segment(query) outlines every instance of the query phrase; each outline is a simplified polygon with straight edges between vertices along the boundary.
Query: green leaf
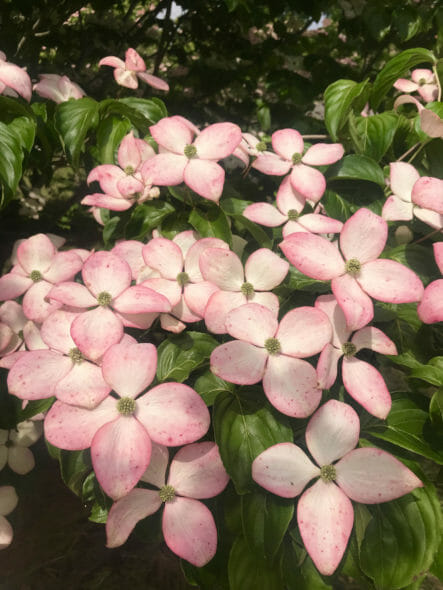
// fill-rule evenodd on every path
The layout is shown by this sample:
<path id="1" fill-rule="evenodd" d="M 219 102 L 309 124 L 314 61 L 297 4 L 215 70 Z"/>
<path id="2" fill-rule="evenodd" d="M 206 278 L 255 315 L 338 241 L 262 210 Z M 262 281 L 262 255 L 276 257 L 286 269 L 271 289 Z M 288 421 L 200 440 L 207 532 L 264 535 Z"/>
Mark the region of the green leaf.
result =
<path id="1" fill-rule="evenodd" d="M 358 113 L 365 106 L 370 89 L 369 80 L 359 83 L 350 80 L 342 79 L 333 83 L 327 87 L 324 94 L 325 106 L 325 123 L 329 133 L 335 142 L 338 138 L 338 133 L 345 124 L 352 108 L 356 109 Z"/>
<path id="2" fill-rule="evenodd" d="M 176 336 L 171 336 L 161 343 L 158 349 L 157 377 L 160 382 L 167 381 L 183 382 L 188 378 L 192 371 L 207 363 L 211 353 L 218 343 L 212 336 L 208 334 L 190 331 Z"/>
<path id="3" fill-rule="evenodd" d="M 433 64 L 437 61 L 433 53 L 423 48 L 413 48 L 402 52 L 387 62 L 387 63 L 375 79 L 370 97 L 370 104 L 375 111 L 384 97 L 391 89 L 394 83 L 398 78 L 407 76 L 409 69 L 424 62 L 428 62 Z"/>
<path id="4" fill-rule="evenodd" d="M 69 451 L 61 450 L 59 459 L 61 471 L 61 476 L 64 482 L 77 496 L 81 496 L 83 488 L 83 483 L 87 474 L 91 471 L 92 467 L 89 452 L 88 450 L 76 451 Z"/>
<path id="5" fill-rule="evenodd" d="M 174 207 L 165 201 L 154 200 L 137 205 L 133 210 L 130 218 L 125 228 L 125 235 L 126 239 L 141 240 L 153 229 L 158 227 L 163 219 L 175 211 Z"/>
<path id="6" fill-rule="evenodd" d="M 229 558 L 228 571 L 230 590 L 282 590 L 283 586 L 283 582 L 279 568 L 275 566 L 270 566 L 263 560 L 257 560 L 255 555 L 251 552 L 247 543 L 243 537 L 237 537 L 232 547 Z"/>
<path id="7" fill-rule="evenodd" d="M 388 250 L 384 251 L 381 257 L 394 260 L 406 266 L 418 274 L 422 281 L 427 283 L 435 276 L 438 271 L 437 267 L 433 259 L 429 254 L 429 249 L 423 246 L 416 244 L 404 244 Z"/>
<path id="8" fill-rule="evenodd" d="M 131 129 L 131 125 L 129 121 L 111 115 L 100 122 L 97 132 L 97 143 L 98 157 L 101 164 L 115 164 L 115 153 L 121 141 L 130 130 Z"/>
<path id="9" fill-rule="evenodd" d="M 433 395 L 431 399 L 429 410 L 431 422 L 438 428 L 441 428 L 443 433 L 443 387 L 440 387 Z"/>
<path id="10" fill-rule="evenodd" d="M 440 544 L 435 556 L 435 559 L 430 569 L 431 573 L 435 576 L 441 581 L 443 578 L 443 536 L 442 536 Z"/>
<path id="11" fill-rule="evenodd" d="M 391 145 L 397 129 L 399 118 L 397 114 L 389 112 L 366 117 L 356 117 L 354 121 L 355 128 L 358 138 L 358 147 L 357 151 L 373 159 L 377 162 L 383 157 Z"/>
<path id="12" fill-rule="evenodd" d="M 362 155 L 356 155 L 352 154 L 344 157 L 342 160 L 330 167 L 326 174 L 328 181 L 342 179 L 366 180 L 377 184 L 384 188 L 385 184 L 384 175 L 379 165 L 370 157 Z"/>
<path id="13" fill-rule="evenodd" d="M 345 222 L 352 214 L 351 205 L 350 207 L 349 203 L 338 194 L 330 190 L 326 190 L 324 195 L 322 199 L 322 204 L 324 205 L 327 215 L 335 219 Z"/>
<path id="14" fill-rule="evenodd" d="M 308 277 L 294 267 L 290 266 L 288 274 L 288 285 L 290 289 L 297 290 L 301 290 L 319 292 L 325 292 L 330 291 L 330 283 L 328 282 L 312 279 Z"/>
<path id="15" fill-rule="evenodd" d="M 163 102 L 159 99 L 146 99 L 134 97 L 129 97 L 127 98 L 119 99 L 119 102 L 132 108 L 144 117 L 151 125 L 156 123 L 163 118 L 168 116 L 166 108 Z"/>
<path id="16" fill-rule="evenodd" d="M 24 409 L 20 411 L 18 422 L 28 420 L 34 416 L 40 413 L 45 412 L 50 408 L 55 399 L 54 396 L 46 399 L 41 400 L 29 401 Z"/>
<path id="17" fill-rule="evenodd" d="M 32 119 L 35 119 L 34 108 L 40 103 L 36 103 L 29 105 L 14 98 L 10 98 L 6 96 L 0 96 L 0 114 L 2 122 L 8 123 L 12 120 L 17 117 L 24 117 Z"/>
<path id="18" fill-rule="evenodd" d="M 23 150 L 29 153 L 33 147 L 35 138 L 36 130 L 36 123 L 34 119 L 27 116 L 23 117 L 18 117 L 14 119 L 8 125 L 9 130 L 14 134 L 15 134 L 19 141 Z"/>
<path id="19" fill-rule="evenodd" d="M 262 227 L 241 215 L 234 215 L 236 216 L 231 216 L 234 221 L 236 227 L 238 227 L 241 229 L 245 229 L 255 240 L 259 245 L 261 247 L 272 249 L 273 241 Z"/>
<path id="20" fill-rule="evenodd" d="M 265 400 L 264 395 L 257 387 L 252 390 L 242 391 L 241 395 L 226 393 L 222 393 L 217 397 L 214 407 L 213 422 L 215 437 L 225 467 L 232 479 L 238 494 L 244 494 L 248 492 L 253 484 L 251 474 L 251 466 L 254 459 L 263 451 L 274 444 L 293 441 L 293 434 L 286 418 L 272 408 Z"/>
<path id="21" fill-rule="evenodd" d="M 204 374 L 197 378 L 193 386 L 194 389 L 198 392 L 205 402 L 207 406 L 212 406 L 214 403 L 217 396 L 222 392 L 231 391 L 231 392 L 235 390 L 235 386 L 231 383 L 225 381 L 215 375 L 208 369 Z"/>
<path id="22" fill-rule="evenodd" d="M 63 140 L 65 148 L 74 168 L 79 167 L 79 159 L 81 151 L 84 150 L 87 135 L 90 130 L 98 125 L 99 121 L 99 113 L 98 115 L 99 104 L 91 98 L 87 97 L 76 100 L 70 100 L 57 105 L 55 116 L 55 124 Z"/>
<path id="23" fill-rule="evenodd" d="M 411 377 L 418 378 L 437 386 L 443 386 L 443 357 L 435 357 L 431 359 L 427 365 L 423 365 L 420 367 L 414 368 L 411 372 Z"/>
<path id="24" fill-rule="evenodd" d="M 360 559 L 362 570 L 373 580 L 377 590 L 397 590 L 413 582 L 415 578 L 431 566 L 441 538 L 441 512 L 437 496 L 432 485 L 417 490 L 397 500 L 377 505 L 373 510 L 373 518 L 368 525 L 361 549 Z"/>
<path id="25" fill-rule="evenodd" d="M 376 438 L 386 441 L 430 459 L 443 466 L 443 453 L 433 449 L 431 445 L 424 439 L 423 430 L 425 424 L 428 418 L 428 414 L 420 408 L 410 399 L 401 399 L 393 401 L 391 410 L 388 416 L 385 424 L 381 423 L 370 427 L 367 433 Z"/>
<path id="26" fill-rule="evenodd" d="M 232 245 L 232 236 L 228 220 L 225 214 L 220 207 L 212 203 L 210 203 L 206 209 L 194 208 L 189 215 L 189 222 L 198 232 L 203 237 L 217 237 Z"/>
<path id="27" fill-rule="evenodd" d="M 242 215 L 245 208 L 253 202 L 246 200 L 230 197 L 221 199 L 220 206 L 227 215 L 232 216 Z"/>
<path id="28" fill-rule="evenodd" d="M 266 105 L 261 105 L 257 110 L 257 118 L 261 128 L 263 131 L 267 131 L 270 129 L 271 125 L 271 116 L 269 107 Z"/>
<path id="29" fill-rule="evenodd" d="M 287 590 L 332 590 L 332 586 L 326 583 L 325 579 L 318 571 L 304 548 L 294 541 L 290 543 L 286 543 L 284 547 L 284 554 L 282 568 L 283 577 L 286 584 Z"/>
<path id="30" fill-rule="evenodd" d="M 116 230 L 120 220 L 120 216 L 115 216 L 108 219 L 105 224 L 103 228 L 102 235 L 104 244 L 106 247 L 110 245 L 110 242 Z"/>
<path id="31" fill-rule="evenodd" d="M 103 524 L 107 522 L 108 515 L 109 509 L 102 507 L 98 502 L 94 502 L 91 511 L 90 515 L 88 519 L 89 520 L 96 523 Z"/>
<path id="32" fill-rule="evenodd" d="M 5 186 L 8 191 L 8 196 L 14 196 L 17 186 L 22 174 L 22 165 L 23 155 L 20 141 L 16 134 L 11 131 L 5 123 L 0 123 L 0 182 Z"/>
<path id="33" fill-rule="evenodd" d="M 294 512 L 294 500 L 281 498 L 277 496 L 263 492 L 255 492 L 241 496 L 243 533 L 251 551 L 253 551 L 258 559 L 263 559 L 272 562 L 281 544 L 286 531 L 293 516 Z"/>
<path id="34" fill-rule="evenodd" d="M 414 8 L 406 6 L 402 6 L 392 13 L 392 22 L 402 41 L 408 41 L 419 33 L 424 25 L 419 12 Z"/>

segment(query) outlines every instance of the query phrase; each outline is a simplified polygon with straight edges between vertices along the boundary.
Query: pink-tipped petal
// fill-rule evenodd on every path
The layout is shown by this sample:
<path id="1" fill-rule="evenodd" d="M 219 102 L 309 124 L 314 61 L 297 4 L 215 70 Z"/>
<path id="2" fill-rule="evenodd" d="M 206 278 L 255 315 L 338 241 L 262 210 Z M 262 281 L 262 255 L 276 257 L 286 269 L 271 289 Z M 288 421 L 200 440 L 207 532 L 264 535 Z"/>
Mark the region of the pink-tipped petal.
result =
<path id="1" fill-rule="evenodd" d="M 436 212 L 439 214 L 443 214 L 443 180 L 437 178 L 427 177 L 421 177 L 414 185 L 412 192 L 412 201 L 419 206 Z"/>
<path id="2" fill-rule="evenodd" d="M 393 86 L 398 90 L 409 93 L 409 92 L 413 92 L 418 89 L 418 84 L 410 80 L 403 78 L 399 78 L 394 82 Z"/>
<path id="3" fill-rule="evenodd" d="M 304 418 L 311 415 L 318 406 L 321 400 L 322 393 L 317 384 L 317 377 L 315 369 L 307 361 L 282 355 L 271 356 L 269 357 L 263 380 L 263 388 L 268 399 L 272 405 L 285 415 L 297 418 Z"/>
<path id="4" fill-rule="evenodd" d="M 157 364 L 157 352 L 154 344 L 144 343 L 139 343 L 132 345 L 116 344 L 107 350 L 103 358 L 102 365 L 102 369 L 104 378 L 111 388 L 122 397 L 127 397 L 134 398 L 151 384 L 155 376 Z"/>
<path id="5" fill-rule="evenodd" d="M 215 162 L 210 160 L 204 160 L 194 159 L 189 161 L 188 165 L 184 168 L 184 182 L 195 192 L 199 195 L 207 199 L 218 203 L 222 194 L 225 176 L 225 172 L 221 166 Z"/>
<path id="6" fill-rule="evenodd" d="M 212 294 L 218 291 L 218 287 L 207 281 L 203 281 L 197 284 L 189 284 L 184 287 L 184 301 L 192 313 L 200 318 L 204 318 L 206 306 Z"/>
<path id="7" fill-rule="evenodd" d="M 291 162 L 281 159 L 278 155 L 268 152 L 264 154 L 259 154 L 256 159 L 252 164 L 252 168 L 256 169 L 263 173 L 268 175 L 272 175 L 281 176 L 287 174 L 291 168 Z"/>
<path id="8" fill-rule="evenodd" d="M 345 264 L 337 248 L 330 242 L 324 238 L 313 234 L 298 233 L 292 235 L 281 242 L 280 247 L 288 260 L 299 270 L 304 274 L 312 278 L 323 280 L 329 280 L 342 275 L 345 271 Z"/>
<path id="9" fill-rule="evenodd" d="M 299 132 L 293 129 L 282 129 L 273 133 L 272 138 L 272 144 L 273 148 L 277 154 L 286 160 L 292 160 L 292 156 L 295 154 L 302 154 L 304 146 L 303 138 Z"/>
<path id="10" fill-rule="evenodd" d="M 390 184 L 392 192 L 403 201 L 407 202 L 411 202 L 411 194 L 412 188 L 415 183 L 420 177 L 418 171 L 410 164 L 403 162 L 395 162 L 390 164 Z"/>
<path id="11" fill-rule="evenodd" d="M 96 360 L 100 359 L 109 347 L 119 342 L 123 335 L 123 326 L 121 321 L 110 309 L 103 307 L 100 307 L 80 314 L 73 322 L 71 326 L 71 335 L 81 352 L 88 358 L 92 360 Z"/>
<path id="12" fill-rule="evenodd" d="M 114 254 L 126 261 L 130 266 L 132 274 L 132 279 L 135 281 L 140 271 L 145 265 L 142 253 L 143 244 L 136 240 L 123 240 L 115 245 L 111 251 Z"/>
<path id="13" fill-rule="evenodd" d="M 297 192 L 292 186 L 290 179 L 290 175 L 287 175 L 282 181 L 277 192 L 276 203 L 280 212 L 287 216 L 288 212 L 291 210 L 301 214 L 306 202 L 306 198 Z"/>
<path id="14" fill-rule="evenodd" d="M 178 155 L 171 153 L 161 153 L 146 161 L 142 166 L 141 173 L 145 183 L 154 184 L 160 186 L 174 186 L 183 182 L 184 174 L 184 170 L 188 161 L 184 155 Z"/>
<path id="15" fill-rule="evenodd" d="M 51 349 L 68 355 L 71 350 L 76 346 L 70 335 L 70 329 L 72 322 L 78 314 L 63 310 L 55 310 L 45 321 L 41 327 L 40 333 L 43 340 L 47 346 Z"/>
<path id="16" fill-rule="evenodd" d="M 374 448 L 361 448 L 351 451 L 336 464 L 337 483 L 344 492 L 353 500 L 361 503 L 372 504 L 390 501 L 400 497 L 423 485 L 421 481 L 406 467 L 397 459 L 385 451 Z"/>
<path id="17" fill-rule="evenodd" d="M 207 329 L 212 333 L 221 334 L 227 333 L 226 318 L 230 311 L 249 302 L 241 292 L 223 291 L 215 291 L 210 297 L 204 311 L 204 316 Z"/>
<path id="18" fill-rule="evenodd" d="M 194 141 L 194 145 L 197 150 L 197 156 L 202 159 L 217 160 L 225 158 L 229 156 L 239 144 L 241 140 L 241 129 L 235 124 L 227 122 L 223 122 L 210 125 L 200 133 Z"/>
<path id="19" fill-rule="evenodd" d="M 108 66 L 116 68 L 125 68 L 125 62 L 119 58 L 114 56 L 106 56 L 99 61 L 98 65 L 101 66 L 105 65 Z"/>
<path id="20" fill-rule="evenodd" d="M 363 348 L 367 348 L 382 354 L 395 355 L 397 354 L 397 350 L 393 341 L 389 338 L 379 329 L 371 326 L 368 326 L 356 332 L 352 338 L 352 343 L 357 347 L 357 351 Z"/>
<path id="21" fill-rule="evenodd" d="M 188 275 L 191 283 L 198 283 L 204 280 L 200 270 L 199 260 L 202 253 L 209 248 L 217 248 L 226 250 L 230 250 L 228 244 L 222 240 L 217 238 L 203 238 L 196 241 L 191 233 L 189 237 L 190 240 L 188 244 L 186 237 L 178 244 L 185 256 L 184 270 Z M 177 236 L 173 239 L 176 240 Z"/>
<path id="22" fill-rule="evenodd" d="M 213 283 L 221 289 L 228 291 L 239 291 L 244 281 L 244 275 L 243 266 L 238 256 L 234 252 L 219 248 L 208 248 L 200 255 L 200 269 L 204 279 Z"/>
<path id="23" fill-rule="evenodd" d="M 25 70 L 14 64 L 1 61 L 0 64 L 0 82 L 10 88 L 29 102 L 31 100 L 32 90 L 32 85 L 30 77 Z"/>
<path id="24" fill-rule="evenodd" d="M 17 249 L 17 257 L 20 264 L 29 275 L 34 269 L 43 273 L 49 269 L 53 262 L 56 254 L 56 250 L 52 243 L 46 235 L 42 234 L 37 234 L 22 242 Z"/>
<path id="25" fill-rule="evenodd" d="M 319 166 L 333 164 L 342 158 L 344 154 L 344 149 L 342 145 L 337 143 L 331 144 L 326 144 L 320 143 L 311 146 L 304 155 L 301 162 L 310 166 Z"/>
<path id="26" fill-rule="evenodd" d="M 435 212 L 428 209 L 423 209 L 419 207 L 414 207 L 414 215 L 423 222 L 437 230 L 443 230 L 443 216 Z"/>
<path id="27" fill-rule="evenodd" d="M 358 415 L 352 407 L 345 403 L 334 400 L 329 400 L 326 404 L 322 405 L 312 417 L 308 424 L 306 431 L 306 443 L 311 454 L 320 466 L 328 465 L 340 458 L 353 449 L 354 449 L 358 442 L 360 430 L 360 423 Z"/>
<path id="28" fill-rule="evenodd" d="M 267 248 L 261 248 L 252 253 L 249 257 L 245 265 L 245 275 L 246 281 L 252 284 L 255 290 L 264 291 L 270 291 L 282 282 L 288 273 L 289 267 L 289 263 Z"/>
<path id="29" fill-rule="evenodd" d="M 345 222 L 340 235 L 340 247 L 346 260 L 356 259 L 362 264 L 376 259 L 380 255 L 384 248 L 387 239 L 388 229 L 386 221 L 366 208 L 361 208 Z"/>
<path id="30" fill-rule="evenodd" d="M 133 416 L 121 416 L 113 421 L 105 424 L 96 432 L 91 445 L 91 457 L 94 470 L 98 480 L 106 494 L 115 500 L 127 494 L 137 483 L 149 464 L 151 453 L 151 440 L 143 425 Z"/>
<path id="31" fill-rule="evenodd" d="M 299 222 L 302 226 L 308 230 L 313 233 L 340 233 L 343 227 L 343 223 L 337 220 L 333 219 L 321 214 L 315 214 L 313 213 L 300 216 Z M 284 237 L 286 237 L 286 228 L 284 228 Z"/>
<path id="32" fill-rule="evenodd" d="M 227 315 L 225 323 L 228 333 L 234 338 L 250 343 L 256 346 L 263 347 L 266 340 L 275 336 L 278 326 L 278 321 L 274 314 L 267 308 L 256 303 L 250 303 L 233 310 Z"/>
<path id="33" fill-rule="evenodd" d="M 211 355 L 211 371 L 216 375 L 230 382 L 242 385 L 251 385 L 259 382 L 263 376 L 268 355 L 266 350 L 255 346 L 246 342 L 237 341 L 233 341 L 221 345 L 214 349 Z"/>
<path id="34" fill-rule="evenodd" d="M 357 278 L 359 285 L 372 297 L 378 300 L 393 303 L 402 303 L 419 301 L 423 294 L 424 288 L 422 283 L 418 276 L 411 270 L 405 266 L 393 260 L 382 259 L 378 259 L 363 265 L 360 273 Z"/>
<path id="35" fill-rule="evenodd" d="M 368 295 L 364 292 L 357 281 L 351 275 L 345 274 L 344 275 L 333 279 L 331 283 L 331 287 L 339 305 L 345 315 L 347 328 L 350 332 L 360 329 L 369 323 L 372 319 L 374 315 L 374 311 L 372 301 Z"/>
<path id="36" fill-rule="evenodd" d="M 165 81 L 158 77 L 153 75 L 146 72 L 137 72 L 138 79 L 139 78 L 152 87 L 156 89 L 161 90 L 166 92 L 169 91 L 169 85 Z"/>
<path id="37" fill-rule="evenodd" d="M 376 368 L 366 362 L 356 358 L 344 358 L 342 365 L 342 377 L 344 385 L 349 394 L 371 414 L 381 419 L 385 419 L 390 411 L 392 403 L 390 393 L 382 376 Z"/>
<path id="38" fill-rule="evenodd" d="M 70 307 L 79 308 L 85 308 L 97 305 L 96 299 L 88 290 L 85 286 L 75 282 L 65 282 L 53 287 L 49 293 L 49 299 L 57 301 Z"/>
<path id="39" fill-rule="evenodd" d="M 163 238 L 153 238 L 143 247 L 142 254 L 146 265 L 158 271 L 163 278 L 175 280 L 177 276 L 183 269 L 183 256 L 180 247 L 170 240 Z"/>
<path id="40" fill-rule="evenodd" d="M 435 242 L 433 245 L 434 254 L 435 260 L 438 266 L 440 271 L 443 276 L 443 242 Z"/>
<path id="41" fill-rule="evenodd" d="M 90 290 L 92 294 L 96 297 L 103 292 L 109 293 L 113 298 L 119 295 L 130 286 L 132 278 L 130 266 L 126 262 L 111 252 L 99 251 L 91 255 L 84 264 L 82 274 L 85 286 Z"/>
<path id="42" fill-rule="evenodd" d="M 320 573 L 324 575 L 331 575 L 337 568 L 343 556 L 352 530 L 354 517 L 352 504 L 348 497 L 333 482 L 327 483 L 320 480 L 305 492 L 299 500 L 297 511 L 297 519 L 300 533 L 307 551 Z"/>
<path id="43" fill-rule="evenodd" d="M 23 294 L 33 285 L 33 281 L 29 277 L 16 273 L 11 272 L 6 274 L 0 278 L 0 301 L 11 300 Z"/>
<path id="44" fill-rule="evenodd" d="M 169 118 L 164 118 L 154 125 L 150 127 L 151 134 L 157 143 L 171 152 L 182 155 L 184 154 L 184 148 L 188 145 L 192 143 L 193 138 L 193 134 L 189 127 L 180 120 L 173 117 L 167 117 Z"/>
<path id="45" fill-rule="evenodd" d="M 322 389 L 329 389 L 334 384 L 337 377 L 338 365 L 339 360 L 343 354 L 342 350 L 330 344 L 326 344 L 320 355 L 317 365 L 317 369 L 318 387 Z"/>
<path id="46" fill-rule="evenodd" d="M 49 350 L 37 350 L 28 352 L 19 358 L 9 372 L 7 381 L 9 393 L 15 395 L 21 399 L 26 399 L 30 400 L 39 399 L 44 399 L 53 396 L 57 383 L 70 371 L 72 364 L 70 359 L 56 352 Z"/>
<path id="47" fill-rule="evenodd" d="M 346 325 L 346 318 L 335 297 L 332 295 L 320 295 L 315 302 L 315 307 L 324 312 L 328 317 L 332 325 L 333 333 L 332 343 L 337 348 L 341 348 L 342 344 L 348 340 L 351 334 L 351 330 L 348 329 Z"/>
<path id="48" fill-rule="evenodd" d="M 38 323 L 44 322 L 49 315 L 56 310 L 61 307 L 61 303 L 49 299 L 49 294 L 52 288 L 52 284 L 43 280 L 41 280 L 31 286 L 25 294 L 22 303 L 23 311 L 27 318 Z"/>
<path id="49" fill-rule="evenodd" d="M 169 451 L 165 446 L 154 443 L 152 443 L 151 454 L 151 458 L 148 467 L 142 476 L 141 481 L 151 484 L 159 488 L 163 487 L 166 482 L 166 473 L 169 462 Z"/>
<path id="50" fill-rule="evenodd" d="M 101 368 L 87 361 L 74 364 L 68 374 L 57 383 L 54 393 L 59 400 L 69 404 L 76 405 L 90 409 L 96 407 L 110 393 L 111 389 L 103 378 Z"/>
<path id="51" fill-rule="evenodd" d="M 212 513 L 203 503 L 193 499 L 176 497 L 171 502 L 167 502 L 164 509 L 162 527 L 165 542 L 174 553 L 197 567 L 201 567 L 210 561 L 216 553 L 217 543 L 217 531 Z"/>
<path id="52" fill-rule="evenodd" d="M 124 199 L 123 197 L 117 198 L 99 193 L 97 193 L 88 195 L 82 199 L 81 203 L 85 205 L 89 205 L 94 207 L 98 207 L 115 211 L 123 211 L 129 209 L 134 203 L 130 200 Z"/>
<path id="53" fill-rule="evenodd" d="M 113 306 L 117 312 L 128 314 L 137 314 L 159 312 L 169 312 L 171 309 L 171 304 L 165 296 L 144 285 L 135 285 L 128 288 L 114 299 Z"/>
<path id="54" fill-rule="evenodd" d="M 424 292 L 422 299 L 417 308 L 418 316 L 424 323 L 429 324 L 441 321 L 443 321 L 443 279 L 435 280 L 427 286 Z"/>
<path id="55" fill-rule="evenodd" d="M 252 463 L 252 477 L 254 481 L 267 490 L 282 497 L 291 498 L 295 497 L 300 494 L 311 479 L 319 475 L 320 469 L 312 463 L 304 452 L 299 447 L 292 443 L 287 442 L 285 443 L 280 443 L 270 447 L 261 453 Z"/>
<path id="56" fill-rule="evenodd" d="M 295 357 L 308 357 L 320 352 L 323 348 L 332 339 L 332 328 L 328 318 L 321 310 L 313 307 L 304 306 L 289 311 L 282 319 L 275 337 L 280 341 L 282 353 Z"/>
<path id="57" fill-rule="evenodd" d="M 274 207 L 268 203 L 254 203 L 244 208 L 243 214 L 246 218 L 256 223 L 269 227 L 276 227 L 282 224 L 288 219 L 283 215 Z"/>
<path id="58" fill-rule="evenodd" d="M 407 221 L 412 220 L 413 216 L 413 206 L 411 202 L 407 202 L 402 200 L 394 195 L 391 195 L 386 201 L 383 207 L 382 212 L 382 216 L 384 220 L 391 221 Z"/>
<path id="59" fill-rule="evenodd" d="M 293 188 L 307 199 L 316 202 L 320 200 L 323 195 L 326 188 L 326 182 L 325 178 L 321 172 L 304 164 L 298 164 L 294 166 L 290 176 L 291 183 Z"/>
<path id="60" fill-rule="evenodd" d="M 186 446 L 179 450 L 171 463 L 168 481 L 168 485 L 171 485 L 179 495 L 197 499 L 201 499 L 210 498 L 219 494 L 223 491 L 229 481 L 229 477 L 222 463 L 217 445 L 208 441 L 209 442 L 196 443 Z"/>
<path id="61" fill-rule="evenodd" d="M 201 397 L 191 388 L 183 384 L 168 382 L 155 387 L 137 400 L 137 417 L 147 430 L 152 440 L 157 443 L 167 446 L 178 446 L 194 442 L 206 434 L 210 424 L 209 412 Z"/>

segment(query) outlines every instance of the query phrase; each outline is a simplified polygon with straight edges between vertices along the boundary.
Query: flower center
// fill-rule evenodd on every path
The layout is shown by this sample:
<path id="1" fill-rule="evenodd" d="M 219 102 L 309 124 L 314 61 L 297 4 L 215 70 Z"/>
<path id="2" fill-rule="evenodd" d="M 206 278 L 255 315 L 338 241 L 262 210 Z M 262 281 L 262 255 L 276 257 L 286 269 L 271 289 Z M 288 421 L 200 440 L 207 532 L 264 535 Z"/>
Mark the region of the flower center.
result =
<path id="1" fill-rule="evenodd" d="M 270 355 L 275 355 L 281 352 L 281 346 L 279 340 L 275 338 L 268 338 L 265 342 L 264 346 L 267 351 Z"/>
<path id="2" fill-rule="evenodd" d="M 345 342 L 342 346 L 342 350 L 343 352 L 346 357 L 351 357 L 355 355 L 357 351 L 356 345 L 351 342 Z"/>
<path id="3" fill-rule="evenodd" d="M 266 151 L 267 146 L 265 142 L 263 141 L 261 141 L 256 144 L 255 148 L 258 152 L 262 152 Z"/>
<path id="4" fill-rule="evenodd" d="M 74 364 L 79 364 L 83 362 L 84 358 L 80 350 L 76 347 L 70 350 L 68 354 Z"/>
<path id="5" fill-rule="evenodd" d="M 31 271 L 30 275 L 29 275 L 31 280 L 36 283 L 37 282 L 39 282 L 43 277 L 40 271 L 36 270 L 32 270 L 34 271 Z"/>
<path id="6" fill-rule="evenodd" d="M 321 467 L 320 474 L 321 479 L 326 483 L 330 483 L 335 480 L 337 476 L 335 467 L 332 465 L 326 465 Z"/>
<path id="7" fill-rule="evenodd" d="M 170 485 L 164 485 L 159 491 L 159 496 L 163 503 L 170 502 L 175 498 L 175 489 Z"/>
<path id="8" fill-rule="evenodd" d="M 243 283 L 240 289 L 243 295 L 244 295 L 248 298 L 252 297 L 253 294 L 254 296 L 254 288 L 252 284 L 248 282 L 244 282 L 246 283 Z"/>
<path id="9" fill-rule="evenodd" d="M 292 209 L 288 211 L 287 214 L 289 220 L 295 221 L 298 219 L 299 215 L 299 214 L 296 210 Z"/>
<path id="10" fill-rule="evenodd" d="M 182 287 L 186 285 L 190 281 L 189 276 L 186 272 L 182 272 L 178 274 L 176 278 L 178 284 Z"/>
<path id="11" fill-rule="evenodd" d="M 189 159 L 190 159 L 194 158 L 197 154 L 197 150 L 195 146 L 193 145 L 189 145 L 189 144 L 185 146 L 184 151 L 184 155 Z"/>
<path id="12" fill-rule="evenodd" d="M 357 259 L 353 258 L 346 262 L 346 267 L 345 265 L 346 272 L 352 276 L 357 276 L 359 273 L 361 269 L 361 264 Z"/>
<path id="13" fill-rule="evenodd" d="M 110 304 L 112 300 L 112 296 L 107 292 L 104 291 L 98 294 L 97 298 L 98 304 L 101 306 L 106 306 Z"/>
<path id="14" fill-rule="evenodd" d="M 292 160 L 293 164 L 297 164 L 301 163 L 302 158 L 302 154 L 300 153 L 294 153 L 292 156 Z"/>
<path id="15" fill-rule="evenodd" d="M 134 399 L 128 397 L 124 397 L 124 398 L 119 399 L 117 403 L 117 408 L 118 412 L 124 416 L 132 415 L 134 412 L 136 407 L 136 403 Z"/>
<path id="16" fill-rule="evenodd" d="M 133 175 L 135 171 L 133 167 L 129 165 L 124 168 L 124 170 L 125 174 L 129 175 Z"/>
<path id="17" fill-rule="evenodd" d="M 420 78 L 418 82 L 419 85 L 422 86 L 425 84 L 426 84 L 426 79 L 422 78 Z"/>

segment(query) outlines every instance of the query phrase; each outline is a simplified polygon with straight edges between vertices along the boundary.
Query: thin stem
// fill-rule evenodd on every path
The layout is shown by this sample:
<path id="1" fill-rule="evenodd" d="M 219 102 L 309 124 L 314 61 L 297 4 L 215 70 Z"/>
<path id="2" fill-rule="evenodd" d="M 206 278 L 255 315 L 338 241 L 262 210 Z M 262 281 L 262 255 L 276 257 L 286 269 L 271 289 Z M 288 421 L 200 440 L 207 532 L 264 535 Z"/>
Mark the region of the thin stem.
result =
<path id="1" fill-rule="evenodd" d="M 436 81 L 438 88 L 438 92 L 437 101 L 439 102 L 441 101 L 442 93 L 442 89 L 441 84 L 439 79 L 436 65 L 434 65 L 433 68 L 433 70 Z"/>
<path id="2" fill-rule="evenodd" d="M 427 144 L 428 142 L 429 144 L 430 139 L 422 143 L 422 144 L 415 153 L 415 154 L 412 155 L 410 159 L 409 157 L 408 163 L 411 163 L 412 161 L 420 152 Z"/>
<path id="3" fill-rule="evenodd" d="M 302 138 L 305 139 L 326 139 L 330 136 L 323 134 L 309 134 L 307 135 L 302 135 Z"/>
<path id="4" fill-rule="evenodd" d="M 421 142 L 418 142 L 415 144 L 410 148 L 401 156 L 397 159 L 397 161 L 401 161 L 409 155 L 416 147 L 420 145 Z"/>
<path id="5" fill-rule="evenodd" d="M 411 244 L 418 244 L 433 236 L 434 235 L 439 233 L 443 231 L 442 229 L 437 229 L 417 240 Z"/>

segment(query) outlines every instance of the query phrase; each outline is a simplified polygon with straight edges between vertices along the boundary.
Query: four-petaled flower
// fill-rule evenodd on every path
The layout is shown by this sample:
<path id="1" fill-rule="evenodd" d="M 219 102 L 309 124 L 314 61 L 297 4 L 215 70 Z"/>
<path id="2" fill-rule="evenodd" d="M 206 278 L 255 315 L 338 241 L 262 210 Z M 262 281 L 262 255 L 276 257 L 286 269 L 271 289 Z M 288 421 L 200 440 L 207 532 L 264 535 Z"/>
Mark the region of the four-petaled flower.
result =
<path id="1" fill-rule="evenodd" d="M 122 86 L 133 89 L 138 87 L 138 78 L 154 88 L 165 91 L 169 91 L 169 87 L 166 82 L 159 78 L 146 72 L 146 65 L 144 61 L 141 57 L 133 48 L 129 48 L 126 52 L 124 61 L 117 57 L 113 56 L 108 56 L 101 59 L 98 66 L 104 65 L 114 67 L 114 77 L 117 83 Z"/>

